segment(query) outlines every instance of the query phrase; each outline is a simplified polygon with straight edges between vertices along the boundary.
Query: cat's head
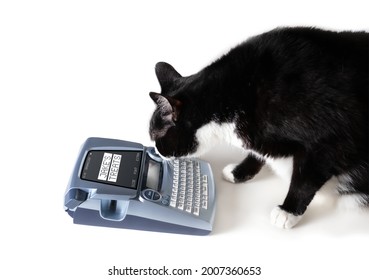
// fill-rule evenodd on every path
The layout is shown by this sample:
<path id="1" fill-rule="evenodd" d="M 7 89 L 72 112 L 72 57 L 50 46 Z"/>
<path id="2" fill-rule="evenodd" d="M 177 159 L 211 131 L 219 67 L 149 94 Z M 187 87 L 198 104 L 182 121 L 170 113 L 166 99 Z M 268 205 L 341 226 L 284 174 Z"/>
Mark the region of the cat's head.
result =
<path id="1" fill-rule="evenodd" d="M 158 152 L 163 156 L 168 158 L 190 156 L 197 152 L 199 144 L 196 134 L 197 130 L 202 124 L 202 117 L 198 107 L 194 99 L 196 95 L 194 92 L 196 89 L 193 84 L 193 79 L 190 77 L 183 77 L 170 65 L 163 62 L 158 62 L 155 68 L 157 77 L 161 87 L 161 94 L 150 92 L 150 96 L 157 106 L 151 118 L 149 131 L 151 139 L 155 141 Z"/>

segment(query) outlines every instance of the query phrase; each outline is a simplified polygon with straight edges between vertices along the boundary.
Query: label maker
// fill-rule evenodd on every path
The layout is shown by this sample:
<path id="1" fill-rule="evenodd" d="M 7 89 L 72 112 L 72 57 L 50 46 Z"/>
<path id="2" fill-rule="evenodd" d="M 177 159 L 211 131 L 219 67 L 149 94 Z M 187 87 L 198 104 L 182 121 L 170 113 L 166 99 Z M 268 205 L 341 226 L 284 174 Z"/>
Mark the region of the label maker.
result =
<path id="1" fill-rule="evenodd" d="M 199 235 L 209 234 L 212 230 L 215 211 L 215 187 L 213 175 L 209 163 L 198 159 L 182 159 L 166 160 L 157 155 L 153 147 L 146 147 L 138 143 L 112 139 L 100 138 L 88 138 L 82 146 L 66 191 L 64 199 L 64 208 L 73 219 L 74 223 L 88 225 L 186 234 Z"/>

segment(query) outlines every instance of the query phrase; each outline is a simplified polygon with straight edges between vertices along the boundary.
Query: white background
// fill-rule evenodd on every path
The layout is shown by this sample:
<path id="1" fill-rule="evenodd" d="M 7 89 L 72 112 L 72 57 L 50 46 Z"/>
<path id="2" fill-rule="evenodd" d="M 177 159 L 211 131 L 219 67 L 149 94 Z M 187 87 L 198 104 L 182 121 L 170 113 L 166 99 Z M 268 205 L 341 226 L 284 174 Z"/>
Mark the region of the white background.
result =
<path id="1" fill-rule="evenodd" d="M 368 30 L 368 10 L 361 1 L 154 1 L 0 1 L 0 50 L 1 192 L 1 226 L 0 253 L 2 261 L 0 272 L 0 279 L 113 279 L 106 273 L 112 266 L 142 268 L 150 267 L 187 268 L 201 270 L 201 266 L 262 266 L 262 275 L 254 279 L 367 279 L 369 240 L 369 214 L 335 210 L 333 198 L 317 198 L 308 210 L 305 217 L 295 229 L 284 231 L 269 225 L 269 214 L 272 208 L 283 201 L 288 186 L 266 169 L 248 184 L 232 185 L 220 179 L 223 165 L 242 159 L 239 151 L 225 147 L 219 147 L 203 157 L 213 165 L 217 186 L 217 211 L 213 232 L 210 236 L 200 237 L 93 227 L 74 225 L 71 218 L 63 211 L 63 195 L 79 148 L 86 137 L 95 136 L 132 140 L 149 146 L 148 123 L 154 106 L 148 95 L 149 91 L 160 91 L 154 72 L 154 64 L 159 61 L 166 61 L 174 65 L 181 74 L 189 75 L 198 71 L 233 46 L 251 36 L 278 26 L 308 25 L 338 30 Z M 155 277 L 131 277 L 124 279 L 159 279 Z M 204 279 L 198 274 L 187 279 Z M 181 277 L 164 277 L 162 279 L 186 279 Z M 240 276 L 234 279 L 248 279 Z"/>

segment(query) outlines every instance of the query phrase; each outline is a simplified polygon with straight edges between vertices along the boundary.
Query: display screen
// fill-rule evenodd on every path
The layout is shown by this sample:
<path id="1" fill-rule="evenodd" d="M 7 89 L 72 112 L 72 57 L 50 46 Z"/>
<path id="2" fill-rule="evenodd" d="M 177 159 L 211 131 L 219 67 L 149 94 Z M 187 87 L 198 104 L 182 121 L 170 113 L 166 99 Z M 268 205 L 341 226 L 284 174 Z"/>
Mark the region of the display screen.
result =
<path id="1" fill-rule="evenodd" d="M 81 177 L 82 179 L 102 183 L 135 189 L 137 188 L 138 179 L 140 168 L 142 152 L 138 151 L 122 151 L 89 151 L 83 166 Z"/>
<path id="2" fill-rule="evenodd" d="M 160 163 L 158 163 L 152 160 L 149 160 L 148 171 L 147 176 L 146 187 L 156 190 L 158 190 L 160 178 L 160 173 L 161 167 Z"/>

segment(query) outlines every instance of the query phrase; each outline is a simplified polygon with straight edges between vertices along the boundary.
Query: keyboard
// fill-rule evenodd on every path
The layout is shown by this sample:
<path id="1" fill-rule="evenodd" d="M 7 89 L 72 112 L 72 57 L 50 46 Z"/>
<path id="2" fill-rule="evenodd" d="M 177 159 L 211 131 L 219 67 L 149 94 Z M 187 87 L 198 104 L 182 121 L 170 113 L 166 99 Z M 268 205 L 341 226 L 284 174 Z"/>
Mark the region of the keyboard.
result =
<path id="1" fill-rule="evenodd" d="M 194 215 L 199 216 L 201 209 L 208 209 L 208 176 L 201 173 L 201 168 L 199 162 L 188 159 L 184 160 L 177 159 L 173 161 L 173 183 L 170 201 L 170 206 Z"/>

